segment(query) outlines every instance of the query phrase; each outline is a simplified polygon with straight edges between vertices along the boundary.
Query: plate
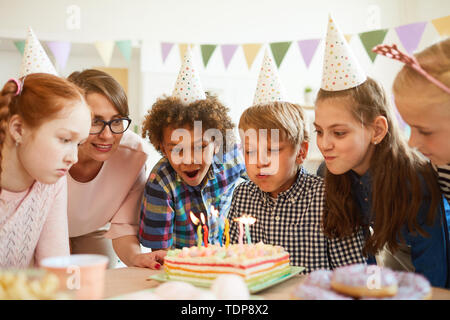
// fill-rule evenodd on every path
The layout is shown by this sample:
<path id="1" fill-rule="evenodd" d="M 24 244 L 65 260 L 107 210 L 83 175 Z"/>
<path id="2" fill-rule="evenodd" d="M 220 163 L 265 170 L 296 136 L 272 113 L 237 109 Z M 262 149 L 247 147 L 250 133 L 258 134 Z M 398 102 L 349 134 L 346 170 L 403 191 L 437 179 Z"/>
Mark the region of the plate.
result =
<path id="1" fill-rule="evenodd" d="M 275 278 L 260 284 L 250 285 L 249 290 L 250 293 L 256 293 L 282 282 L 283 282 L 297 275 L 305 269 L 304 267 L 291 266 L 289 273 L 277 278 Z M 151 276 L 148 278 L 162 282 L 173 281 L 167 277 L 166 273 L 162 272 Z M 192 284 L 199 287 L 209 287 L 212 284 L 199 282 L 194 280 L 191 281 L 183 280 L 184 281 Z M 176 280 L 179 281 L 181 280 Z"/>

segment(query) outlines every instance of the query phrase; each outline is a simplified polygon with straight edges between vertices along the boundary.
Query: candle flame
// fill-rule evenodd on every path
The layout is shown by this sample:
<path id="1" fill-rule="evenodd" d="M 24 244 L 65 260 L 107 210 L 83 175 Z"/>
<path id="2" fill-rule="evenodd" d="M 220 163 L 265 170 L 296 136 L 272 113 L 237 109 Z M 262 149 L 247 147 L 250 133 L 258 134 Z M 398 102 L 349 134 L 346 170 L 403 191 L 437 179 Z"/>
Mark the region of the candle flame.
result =
<path id="1" fill-rule="evenodd" d="M 253 217 L 248 215 L 242 215 L 241 217 L 237 218 L 234 219 L 234 221 L 240 222 L 244 224 L 248 224 L 250 225 L 255 223 L 256 222 L 256 218 Z"/>
<path id="2" fill-rule="evenodd" d="M 201 213 L 200 216 L 202 224 L 203 226 L 205 223 L 205 217 L 203 213 Z"/>
<path id="3" fill-rule="evenodd" d="M 190 218 L 192 222 L 194 225 L 198 225 L 200 221 L 192 212 L 191 210 L 190 212 Z"/>

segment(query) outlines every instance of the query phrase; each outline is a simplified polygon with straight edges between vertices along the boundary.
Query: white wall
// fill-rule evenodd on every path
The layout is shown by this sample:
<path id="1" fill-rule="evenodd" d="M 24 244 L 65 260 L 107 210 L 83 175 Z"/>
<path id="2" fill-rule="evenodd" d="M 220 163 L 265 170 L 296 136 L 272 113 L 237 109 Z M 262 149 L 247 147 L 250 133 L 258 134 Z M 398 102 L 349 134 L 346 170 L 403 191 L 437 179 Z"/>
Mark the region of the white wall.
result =
<path id="1" fill-rule="evenodd" d="M 312 38 L 321 38 L 325 35 L 328 12 L 332 12 L 335 19 L 345 34 L 354 34 L 379 28 L 391 28 L 408 23 L 427 21 L 450 14 L 450 1 L 446 0 L 308 0 L 201 0 L 179 1 L 136 0 L 127 2 L 115 0 L 46 0 L 34 1 L 18 0 L 12 1 L 0 0 L 0 64 L 0 82 L 4 83 L 11 75 L 15 75 L 19 69 L 21 57 L 9 39 L 24 39 L 27 26 L 31 26 L 41 41 L 58 40 L 68 40 L 74 43 L 67 67 L 61 75 L 68 75 L 71 71 L 104 65 L 92 45 L 96 40 L 141 40 L 142 48 L 134 48 L 132 62 L 127 63 L 116 47 L 110 67 L 129 67 L 129 100 L 134 123 L 139 123 L 146 111 L 158 97 L 165 93 L 170 95 L 178 73 L 180 58 L 177 45 L 173 48 L 165 63 L 162 64 L 160 42 L 195 43 L 194 54 L 204 87 L 219 94 L 220 99 L 231 108 L 233 120 L 237 123 L 242 110 L 251 105 L 259 68 L 263 55 L 262 49 L 254 62 L 252 69 L 248 69 L 240 46 L 226 71 L 224 67 L 219 46 L 215 51 L 206 70 L 202 64 L 199 44 L 236 44 L 262 42 L 291 41 Z M 293 42 L 279 70 L 281 79 L 291 100 L 303 104 L 303 88 L 308 85 L 317 90 L 320 83 L 323 53 L 323 42 L 319 46 L 310 67 L 306 68 L 300 55 L 297 44 Z M 351 45 L 367 73 L 381 82 L 388 91 L 401 64 L 379 56 L 375 63 L 371 63 L 357 36 L 351 40 Z M 69 30 L 67 26 L 68 14 L 66 10 L 71 4 L 80 7 L 80 29 Z M 418 49 L 419 50 L 440 39 L 433 27 L 428 25 Z M 369 6 L 377 4 L 381 12 L 379 22 L 369 18 Z M 399 42 L 394 30 L 387 33 L 385 42 Z M 317 155 L 314 141 L 312 141 L 311 156 Z"/>

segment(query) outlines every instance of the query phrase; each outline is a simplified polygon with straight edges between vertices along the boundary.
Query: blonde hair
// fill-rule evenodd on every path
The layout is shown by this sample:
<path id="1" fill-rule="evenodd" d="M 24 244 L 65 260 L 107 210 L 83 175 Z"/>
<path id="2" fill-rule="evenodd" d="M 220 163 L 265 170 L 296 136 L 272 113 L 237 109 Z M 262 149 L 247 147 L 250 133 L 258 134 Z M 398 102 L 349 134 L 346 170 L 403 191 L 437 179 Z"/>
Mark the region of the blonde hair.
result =
<path id="1" fill-rule="evenodd" d="M 426 100 L 428 102 L 441 103 L 444 101 L 448 101 L 450 96 L 409 66 L 405 65 L 397 75 L 393 84 L 393 90 L 396 100 L 403 97 L 410 98 L 412 94 L 415 100 L 417 98 Z M 450 88 L 450 38 L 448 38 L 431 46 L 416 54 L 415 56 L 422 68 L 432 76 Z M 426 95 L 423 94 L 424 91 L 428 91 Z"/>
<path id="2" fill-rule="evenodd" d="M 285 102 L 272 102 L 272 103 L 253 105 L 244 111 L 240 118 L 239 125 L 239 129 L 247 130 L 251 128 L 256 129 L 279 129 L 281 133 L 280 137 L 283 139 L 287 139 L 293 146 L 297 146 L 305 141 L 309 141 L 309 132 L 305 118 L 304 112 L 301 106 L 293 103 Z"/>

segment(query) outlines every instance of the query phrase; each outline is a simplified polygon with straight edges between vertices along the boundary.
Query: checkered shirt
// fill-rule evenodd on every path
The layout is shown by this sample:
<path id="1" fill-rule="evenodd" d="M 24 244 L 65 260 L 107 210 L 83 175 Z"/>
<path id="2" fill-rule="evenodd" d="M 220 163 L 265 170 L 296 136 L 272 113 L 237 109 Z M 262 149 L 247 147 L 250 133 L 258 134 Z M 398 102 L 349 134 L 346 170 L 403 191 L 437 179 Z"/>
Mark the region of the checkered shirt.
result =
<path id="1" fill-rule="evenodd" d="M 341 240 L 328 238 L 324 235 L 322 225 L 322 216 L 324 204 L 324 182 L 322 178 L 309 174 L 302 168 L 299 173 L 295 182 L 288 190 L 279 194 L 277 199 L 271 198 L 268 193 L 262 191 L 251 181 L 247 181 L 241 184 L 235 189 L 228 218 L 230 222 L 230 240 L 233 244 L 238 242 L 239 226 L 233 219 L 245 214 L 255 217 L 257 221 L 250 228 L 251 242 L 256 243 L 262 241 L 263 243 L 282 246 L 289 252 L 291 265 L 306 267 L 305 274 L 318 269 L 333 269 L 340 266 L 355 263 L 364 263 L 365 259 L 362 254 L 363 242 L 363 233 L 359 232 L 350 237 Z M 244 234 L 244 244 L 246 239 Z"/>
<path id="2" fill-rule="evenodd" d="M 224 155 L 220 161 L 216 155 L 203 182 L 200 186 L 193 187 L 185 183 L 172 167 L 166 157 L 162 158 L 153 168 L 145 187 L 141 205 L 138 237 L 141 244 L 152 249 L 181 248 L 196 245 L 197 237 L 196 228 L 192 225 L 189 215 L 191 210 L 200 219 L 200 213 L 206 214 L 207 224 L 209 232 L 208 237 L 209 243 L 218 243 L 218 219 L 211 214 L 211 204 L 219 211 L 219 216 L 227 215 L 235 186 L 242 181 L 242 177 L 247 178 L 242 156 L 236 144 L 232 150 Z"/>

